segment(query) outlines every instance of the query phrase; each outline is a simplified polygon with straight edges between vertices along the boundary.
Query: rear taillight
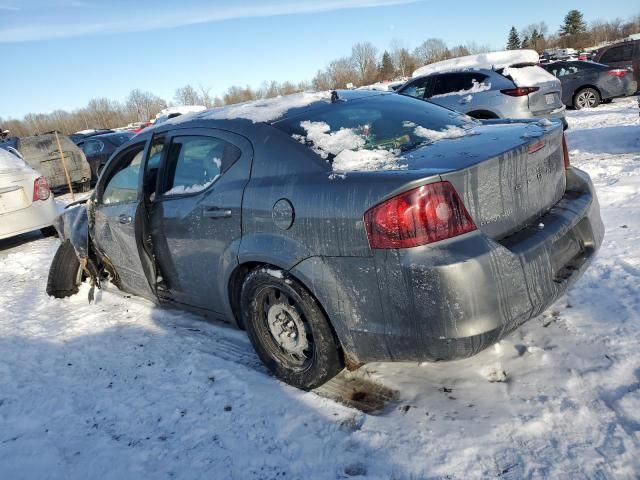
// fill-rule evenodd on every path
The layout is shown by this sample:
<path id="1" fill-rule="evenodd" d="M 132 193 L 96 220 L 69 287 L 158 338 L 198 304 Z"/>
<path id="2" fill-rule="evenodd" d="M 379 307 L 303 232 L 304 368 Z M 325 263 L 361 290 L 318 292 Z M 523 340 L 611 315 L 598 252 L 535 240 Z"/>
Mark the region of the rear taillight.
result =
<path id="1" fill-rule="evenodd" d="M 525 96 L 531 93 L 538 91 L 540 87 L 518 87 L 513 89 L 503 89 L 499 91 L 504 94 L 515 97 Z"/>
<path id="2" fill-rule="evenodd" d="M 624 77 L 628 72 L 628 70 L 624 69 L 613 69 L 611 70 L 607 71 L 608 75 L 620 77 Z"/>
<path id="3" fill-rule="evenodd" d="M 45 177 L 38 177 L 34 182 L 33 201 L 43 201 L 47 200 L 50 196 L 50 189 L 46 180 Z"/>
<path id="4" fill-rule="evenodd" d="M 563 156 L 565 169 L 567 169 L 571 168 L 570 160 L 569 155 L 568 148 L 565 135 L 563 134 L 562 140 Z"/>
<path id="5" fill-rule="evenodd" d="M 476 226 L 467 211 L 452 185 L 445 181 L 430 184 L 413 189 L 391 198 L 378 205 L 373 207 L 365 213 L 364 220 L 371 248 L 383 249 L 407 248 L 423 245 L 453 237 L 476 230 Z"/>

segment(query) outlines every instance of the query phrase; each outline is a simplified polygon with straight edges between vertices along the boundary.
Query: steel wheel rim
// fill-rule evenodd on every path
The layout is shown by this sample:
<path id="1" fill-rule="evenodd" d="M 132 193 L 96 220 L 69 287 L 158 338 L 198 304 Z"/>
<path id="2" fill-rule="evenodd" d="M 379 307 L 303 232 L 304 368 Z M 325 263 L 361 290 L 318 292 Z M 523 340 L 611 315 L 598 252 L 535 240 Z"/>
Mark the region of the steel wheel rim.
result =
<path id="1" fill-rule="evenodd" d="M 302 311 L 293 298 L 275 286 L 271 286 L 261 289 L 256 296 L 259 317 L 258 326 L 262 337 L 266 340 L 264 345 L 270 356 L 288 368 L 297 371 L 304 371 L 312 365 L 316 350 L 309 324 L 306 320 Z"/>
<path id="2" fill-rule="evenodd" d="M 596 104 L 596 97 L 593 92 L 587 91 L 588 92 L 583 92 L 578 95 L 577 103 L 581 108 L 592 107 Z"/>

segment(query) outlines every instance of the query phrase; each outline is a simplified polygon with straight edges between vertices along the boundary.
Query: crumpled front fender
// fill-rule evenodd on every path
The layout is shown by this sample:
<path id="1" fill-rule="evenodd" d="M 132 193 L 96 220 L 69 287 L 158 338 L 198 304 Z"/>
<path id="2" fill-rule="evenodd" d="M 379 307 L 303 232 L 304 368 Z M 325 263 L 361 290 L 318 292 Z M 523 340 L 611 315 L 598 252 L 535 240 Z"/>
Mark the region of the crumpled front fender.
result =
<path id="1" fill-rule="evenodd" d="M 73 247 L 79 259 L 88 258 L 89 254 L 89 215 L 88 210 L 90 206 L 90 202 L 86 202 L 88 203 L 76 205 L 63 211 L 54 221 L 53 225 L 56 229 L 61 241 L 69 240 Z"/>

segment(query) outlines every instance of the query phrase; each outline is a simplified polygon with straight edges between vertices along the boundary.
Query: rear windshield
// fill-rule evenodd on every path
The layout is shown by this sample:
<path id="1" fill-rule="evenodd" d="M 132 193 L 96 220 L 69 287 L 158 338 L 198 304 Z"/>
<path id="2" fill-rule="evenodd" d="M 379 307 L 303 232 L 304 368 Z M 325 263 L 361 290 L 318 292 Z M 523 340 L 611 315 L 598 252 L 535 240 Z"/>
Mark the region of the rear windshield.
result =
<path id="1" fill-rule="evenodd" d="M 475 124 L 471 118 L 422 100 L 395 94 L 385 94 L 347 101 L 339 101 L 324 108 L 277 122 L 273 125 L 308 147 L 331 163 L 355 158 L 358 151 L 375 151 L 378 158 L 395 156 L 397 157 L 422 145 L 446 138 L 463 137 Z M 347 162 L 353 167 L 355 162 Z"/>
<path id="2" fill-rule="evenodd" d="M 126 134 L 115 134 L 117 135 L 113 135 L 109 136 L 109 140 L 116 146 L 120 146 L 132 138 L 132 135 Z"/>
<path id="3" fill-rule="evenodd" d="M 30 171 L 30 169 L 23 160 L 6 150 L 0 148 L 0 173 L 5 173 L 13 171 Z"/>

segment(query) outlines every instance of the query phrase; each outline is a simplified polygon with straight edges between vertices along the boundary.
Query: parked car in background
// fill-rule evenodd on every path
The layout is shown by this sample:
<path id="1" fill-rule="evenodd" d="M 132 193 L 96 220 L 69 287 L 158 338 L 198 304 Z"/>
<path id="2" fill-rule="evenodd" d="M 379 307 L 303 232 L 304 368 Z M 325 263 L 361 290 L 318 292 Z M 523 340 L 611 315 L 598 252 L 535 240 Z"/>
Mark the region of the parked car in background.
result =
<path id="1" fill-rule="evenodd" d="M 4 149 L 0 149 L 0 239 L 7 238 L 31 231 L 40 229 L 44 235 L 50 235 L 56 232 L 52 224 L 58 214 L 53 195 L 45 178 L 26 164 L 22 159 Z"/>
<path id="2" fill-rule="evenodd" d="M 561 82 L 537 65 L 539 58 L 538 53 L 531 51 L 494 52 L 487 54 L 467 56 L 428 65 L 415 71 L 413 78 L 396 91 L 400 94 L 423 99 L 479 119 L 516 118 L 544 118 L 561 121 L 566 127 L 565 108 L 561 100 Z"/>
<path id="3" fill-rule="evenodd" d="M 114 133 L 116 130 L 108 129 L 89 129 L 81 131 L 72 134 L 68 136 L 74 143 L 78 144 L 87 138 L 94 136 L 99 135 L 110 133 Z"/>
<path id="4" fill-rule="evenodd" d="M 114 151 L 133 137 L 135 133 L 127 131 L 118 132 L 92 136 L 78 142 L 78 146 L 82 149 L 91 168 L 92 180 L 96 180 L 104 166 Z"/>
<path id="5" fill-rule="evenodd" d="M 90 190 L 91 169 L 82 150 L 67 136 L 58 133 L 58 137 L 64 156 L 64 164 L 61 158 L 55 134 L 48 133 L 40 135 L 18 138 L 15 147 L 20 153 L 26 163 L 45 177 L 51 189 L 67 188 L 68 184 L 65 172 L 65 165 L 73 187 L 83 191 Z"/>
<path id="6" fill-rule="evenodd" d="M 203 106 L 193 105 L 187 105 L 185 106 L 178 106 L 168 107 L 160 111 L 156 116 L 154 121 L 154 125 L 158 125 L 165 122 L 170 119 L 177 117 L 184 114 L 201 112 L 207 109 Z"/>
<path id="7" fill-rule="evenodd" d="M 366 362 L 391 361 L 447 360 L 470 356 L 489 346 L 547 308 L 579 278 L 599 248 L 604 235 L 596 194 L 587 174 L 571 166 L 561 126 L 556 122 L 494 120 L 486 125 L 432 103 L 393 93 L 356 90 L 294 95 L 233 105 L 179 118 L 144 131 L 115 153 L 101 174 L 90 202 L 67 209 L 55 224 L 63 241 L 51 264 L 47 293 L 63 298 L 78 291 L 80 260 L 86 260 L 95 281 L 106 275 L 122 290 L 233 323 L 245 329 L 258 355 L 277 377 L 299 388 L 310 389 L 324 383 L 345 367 L 353 369 Z"/>
<path id="8" fill-rule="evenodd" d="M 637 89 L 637 85 L 632 76 L 632 72 L 625 68 L 617 68 L 593 62 L 581 61 L 559 61 L 542 66 L 549 72 L 558 78 L 562 85 L 562 100 L 565 105 L 577 109 L 597 107 L 601 102 L 608 102 L 615 98 L 633 95 Z"/>
<path id="9" fill-rule="evenodd" d="M 638 88 L 640 89 L 640 40 L 632 40 L 606 46 L 598 49 L 593 58 L 593 61 L 617 68 L 624 68 L 631 69 Z"/>

